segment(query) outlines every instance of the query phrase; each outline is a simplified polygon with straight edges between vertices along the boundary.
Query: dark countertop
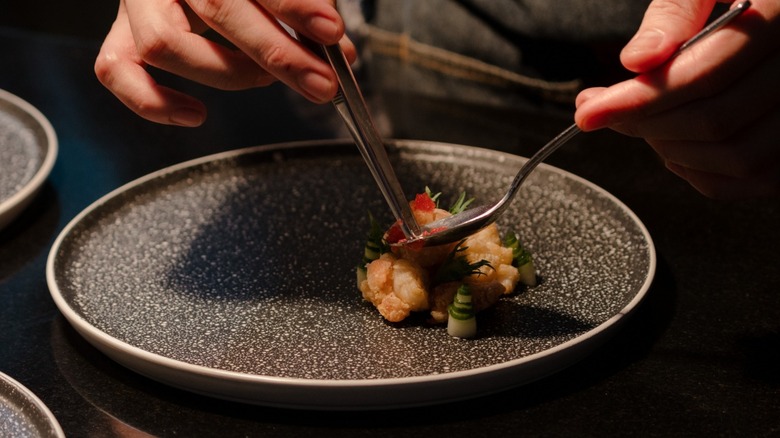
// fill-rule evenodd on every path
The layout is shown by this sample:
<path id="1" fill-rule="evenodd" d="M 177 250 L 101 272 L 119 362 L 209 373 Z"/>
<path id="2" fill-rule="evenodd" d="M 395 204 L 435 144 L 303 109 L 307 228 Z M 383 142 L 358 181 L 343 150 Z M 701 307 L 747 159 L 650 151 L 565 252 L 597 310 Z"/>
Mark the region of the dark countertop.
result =
<path id="1" fill-rule="evenodd" d="M 105 357 L 76 333 L 56 309 L 46 285 L 45 265 L 50 246 L 63 227 L 88 204 L 124 183 L 171 164 L 220 151 L 285 141 L 344 137 L 332 127 L 331 109 L 310 105 L 278 86 L 241 93 L 220 92 L 184 84 L 208 102 L 211 119 L 198 130 L 158 126 L 135 117 L 98 84 L 91 69 L 99 42 L 0 28 L 0 87 L 32 103 L 48 117 L 58 134 L 61 153 L 47 184 L 32 206 L 0 234 L 0 370 L 26 385 L 52 410 L 68 436 L 302 436 L 521 436 L 780 436 L 780 427 L 780 233 L 780 204 L 777 200 L 728 203 L 706 199 L 664 169 L 650 149 L 640 142 L 605 131 L 582 136 L 549 159 L 550 163 L 594 182 L 627 204 L 649 228 L 658 252 L 658 272 L 647 298 L 616 335 L 583 360 L 561 372 L 525 386 L 475 400 L 425 408 L 380 412 L 302 412 L 232 403 L 184 392 L 142 377 Z M 386 106 L 395 137 L 434 140 L 496 148 L 526 156 L 570 122 L 563 117 L 469 108 L 448 102 L 403 100 L 403 106 L 390 99 Z"/>

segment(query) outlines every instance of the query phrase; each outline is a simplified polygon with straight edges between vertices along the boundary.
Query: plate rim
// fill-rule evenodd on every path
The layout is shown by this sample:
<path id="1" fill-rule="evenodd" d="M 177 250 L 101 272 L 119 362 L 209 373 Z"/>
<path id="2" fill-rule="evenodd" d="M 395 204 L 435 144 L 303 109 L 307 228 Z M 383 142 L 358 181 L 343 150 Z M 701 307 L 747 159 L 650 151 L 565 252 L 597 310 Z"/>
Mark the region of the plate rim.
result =
<path id="1" fill-rule="evenodd" d="M 38 193 L 54 167 L 58 153 L 58 139 L 53 126 L 45 115 L 29 102 L 6 90 L 0 88 L 0 99 L 16 107 L 32 117 L 34 121 L 38 123 L 45 133 L 47 144 L 43 160 L 33 176 L 21 189 L 4 200 L 0 201 L 0 229 L 11 223 L 32 201 Z"/>
<path id="2" fill-rule="evenodd" d="M 0 379 L 14 387 L 18 391 L 48 420 L 48 424 L 53 430 L 56 437 L 65 437 L 64 431 L 54 415 L 48 407 L 39 397 L 23 384 L 0 370 Z"/>
<path id="3" fill-rule="evenodd" d="M 154 380 L 189 391 L 228 400 L 286 408 L 328 410 L 364 410 L 397 408 L 436 404 L 489 394 L 525 384 L 561 370 L 588 355 L 583 353 L 561 365 L 538 373 L 530 379 L 470 394 L 415 403 L 396 396 L 394 402 L 371 403 L 366 398 L 378 390 L 424 384 L 438 386 L 449 385 L 458 386 L 460 381 L 469 381 L 489 373 L 505 375 L 520 366 L 533 362 L 550 362 L 576 345 L 603 341 L 611 331 L 619 326 L 644 298 L 651 287 L 657 269 L 657 256 L 653 240 L 645 225 L 635 213 L 616 197 L 596 184 L 560 168 L 544 163 L 539 166 L 584 185 L 606 197 L 628 216 L 633 224 L 637 226 L 646 242 L 649 260 L 647 274 L 637 292 L 623 308 L 605 321 L 580 335 L 548 349 L 530 355 L 500 363 L 471 369 L 430 375 L 393 378 L 361 379 L 311 379 L 261 375 L 218 369 L 189 363 L 144 350 L 99 330 L 79 315 L 64 298 L 57 283 L 55 264 L 61 245 L 73 229 L 94 211 L 123 193 L 147 182 L 188 168 L 248 154 L 328 146 L 348 145 L 353 142 L 348 139 L 330 139 L 326 140 L 303 140 L 254 146 L 225 151 L 181 162 L 147 174 L 124 184 L 97 199 L 78 214 L 64 227 L 53 243 L 46 262 L 46 278 L 50 293 L 57 307 L 74 328 L 91 344 L 120 364 Z M 313 402 L 314 397 L 308 394 L 304 400 L 262 400 L 249 396 L 233 396 L 209 389 L 208 384 L 213 380 L 236 384 L 267 385 L 270 390 L 276 388 L 320 390 L 344 397 L 344 391 L 353 391 L 350 402 L 327 405 Z M 399 147 L 420 144 L 470 149 L 480 152 L 503 155 L 515 159 L 528 159 L 518 155 L 486 148 L 425 140 L 387 139 L 386 143 Z M 185 372 L 196 377 L 197 382 L 185 385 L 166 377 L 170 372 Z"/>

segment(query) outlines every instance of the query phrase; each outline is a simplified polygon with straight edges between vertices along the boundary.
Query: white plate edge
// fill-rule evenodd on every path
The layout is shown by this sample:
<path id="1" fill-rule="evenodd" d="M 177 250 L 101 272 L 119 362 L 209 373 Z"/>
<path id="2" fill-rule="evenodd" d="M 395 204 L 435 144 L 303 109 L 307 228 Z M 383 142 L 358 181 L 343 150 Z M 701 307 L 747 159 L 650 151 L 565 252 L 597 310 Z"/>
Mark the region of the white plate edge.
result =
<path id="1" fill-rule="evenodd" d="M 56 418 L 48 407 L 40 398 L 24 385 L 15 379 L 0 371 L 0 380 L 4 380 L 12 385 L 25 396 L 28 400 L 32 401 L 36 408 L 44 414 L 47 418 L 55 433 L 59 437 L 65 437 L 65 434 Z"/>
<path id="2" fill-rule="evenodd" d="M 4 100 L 28 113 L 44 130 L 48 143 L 43 161 L 34 175 L 19 191 L 0 203 L 0 229 L 14 220 L 21 212 L 34 198 L 53 169 L 58 152 L 58 141 L 55 130 L 50 122 L 40 110 L 22 98 L 6 90 L 0 89 L 0 100 Z"/>

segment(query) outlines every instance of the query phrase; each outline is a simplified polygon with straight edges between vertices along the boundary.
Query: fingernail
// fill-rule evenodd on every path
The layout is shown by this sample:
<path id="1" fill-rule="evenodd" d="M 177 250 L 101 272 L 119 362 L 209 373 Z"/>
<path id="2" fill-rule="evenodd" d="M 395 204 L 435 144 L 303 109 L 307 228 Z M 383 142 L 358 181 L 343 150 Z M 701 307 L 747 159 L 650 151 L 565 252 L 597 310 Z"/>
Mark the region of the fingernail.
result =
<path id="1" fill-rule="evenodd" d="M 308 27 L 310 32 L 322 39 L 325 44 L 333 44 L 337 43 L 341 36 L 340 33 L 340 28 L 334 20 L 323 16 L 314 16 L 309 22 Z"/>
<path id="2" fill-rule="evenodd" d="M 311 71 L 302 75 L 299 79 L 299 85 L 304 91 L 312 96 L 316 100 L 323 102 L 330 100 L 335 92 L 335 87 L 332 81 L 318 72 Z"/>
<path id="3" fill-rule="evenodd" d="M 176 108 L 170 116 L 170 121 L 174 124 L 182 126 L 191 127 L 201 126 L 205 118 L 201 111 L 188 108 Z"/>
<path id="4" fill-rule="evenodd" d="M 636 52 L 641 52 L 655 49 L 660 46 L 664 38 L 664 34 L 656 29 L 652 29 L 643 31 L 635 36 L 629 43 L 626 48 L 627 51 Z"/>

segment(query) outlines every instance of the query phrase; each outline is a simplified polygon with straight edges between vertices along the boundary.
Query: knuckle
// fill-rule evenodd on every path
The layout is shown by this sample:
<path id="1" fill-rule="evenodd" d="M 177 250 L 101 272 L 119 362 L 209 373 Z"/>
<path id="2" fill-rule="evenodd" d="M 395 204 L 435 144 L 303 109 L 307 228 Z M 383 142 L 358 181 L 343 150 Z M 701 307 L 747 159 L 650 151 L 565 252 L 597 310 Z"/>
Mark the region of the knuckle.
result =
<path id="1" fill-rule="evenodd" d="M 295 3 L 287 0 L 277 0 L 274 5 L 277 13 L 283 16 L 288 16 L 295 13 L 298 10 L 295 7 Z"/>
<path id="2" fill-rule="evenodd" d="M 125 106 L 138 115 L 149 120 L 154 120 L 156 121 L 164 118 L 160 115 L 164 113 L 165 104 L 156 99 L 150 98 L 142 94 L 133 93 L 133 94 L 122 95 L 121 100 Z"/>
<path id="3" fill-rule="evenodd" d="M 207 17 L 207 20 L 218 25 L 226 22 L 231 15 L 231 3 L 223 0 L 200 0 L 196 2 L 192 2 L 192 7 L 201 17 Z"/>
<path id="4" fill-rule="evenodd" d="M 152 113 L 152 108 L 148 104 L 137 99 L 129 98 L 124 101 L 125 104 L 130 110 L 143 117 L 148 117 L 148 114 Z"/>
<path id="5" fill-rule="evenodd" d="M 136 43 L 136 47 L 139 57 L 145 62 L 152 65 L 158 65 L 165 60 L 170 57 L 173 51 L 170 45 L 175 36 L 170 34 L 173 32 L 158 29 L 152 29 L 137 36 Z"/>
<path id="6" fill-rule="evenodd" d="M 659 21 L 674 20 L 682 20 L 689 21 L 695 19 L 695 12 L 689 2 L 681 0 L 667 0 L 665 1 L 656 1 L 651 4 L 650 9 L 655 12 L 654 16 L 658 17 Z"/>
<path id="7" fill-rule="evenodd" d="M 105 87 L 110 88 L 113 83 L 114 73 L 117 62 L 110 57 L 101 53 L 97 58 L 94 65 L 94 72 L 100 83 L 104 85 Z"/>
<path id="8" fill-rule="evenodd" d="M 288 51 L 279 45 L 273 45 L 266 48 L 263 55 L 266 65 L 266 69 L 278 75 L 287 73 L 293 70 L 293 65 Z"/>
<path id="9" fill-rule="evenodd" d="M 272 1 L 267 1 L 266 6 L 274 11 L 274 14 L 279 16 L 288 18 L 298 16 L 304 13 L 304 9 L 309 3 L 292 0 L 274 0 Z"/>

